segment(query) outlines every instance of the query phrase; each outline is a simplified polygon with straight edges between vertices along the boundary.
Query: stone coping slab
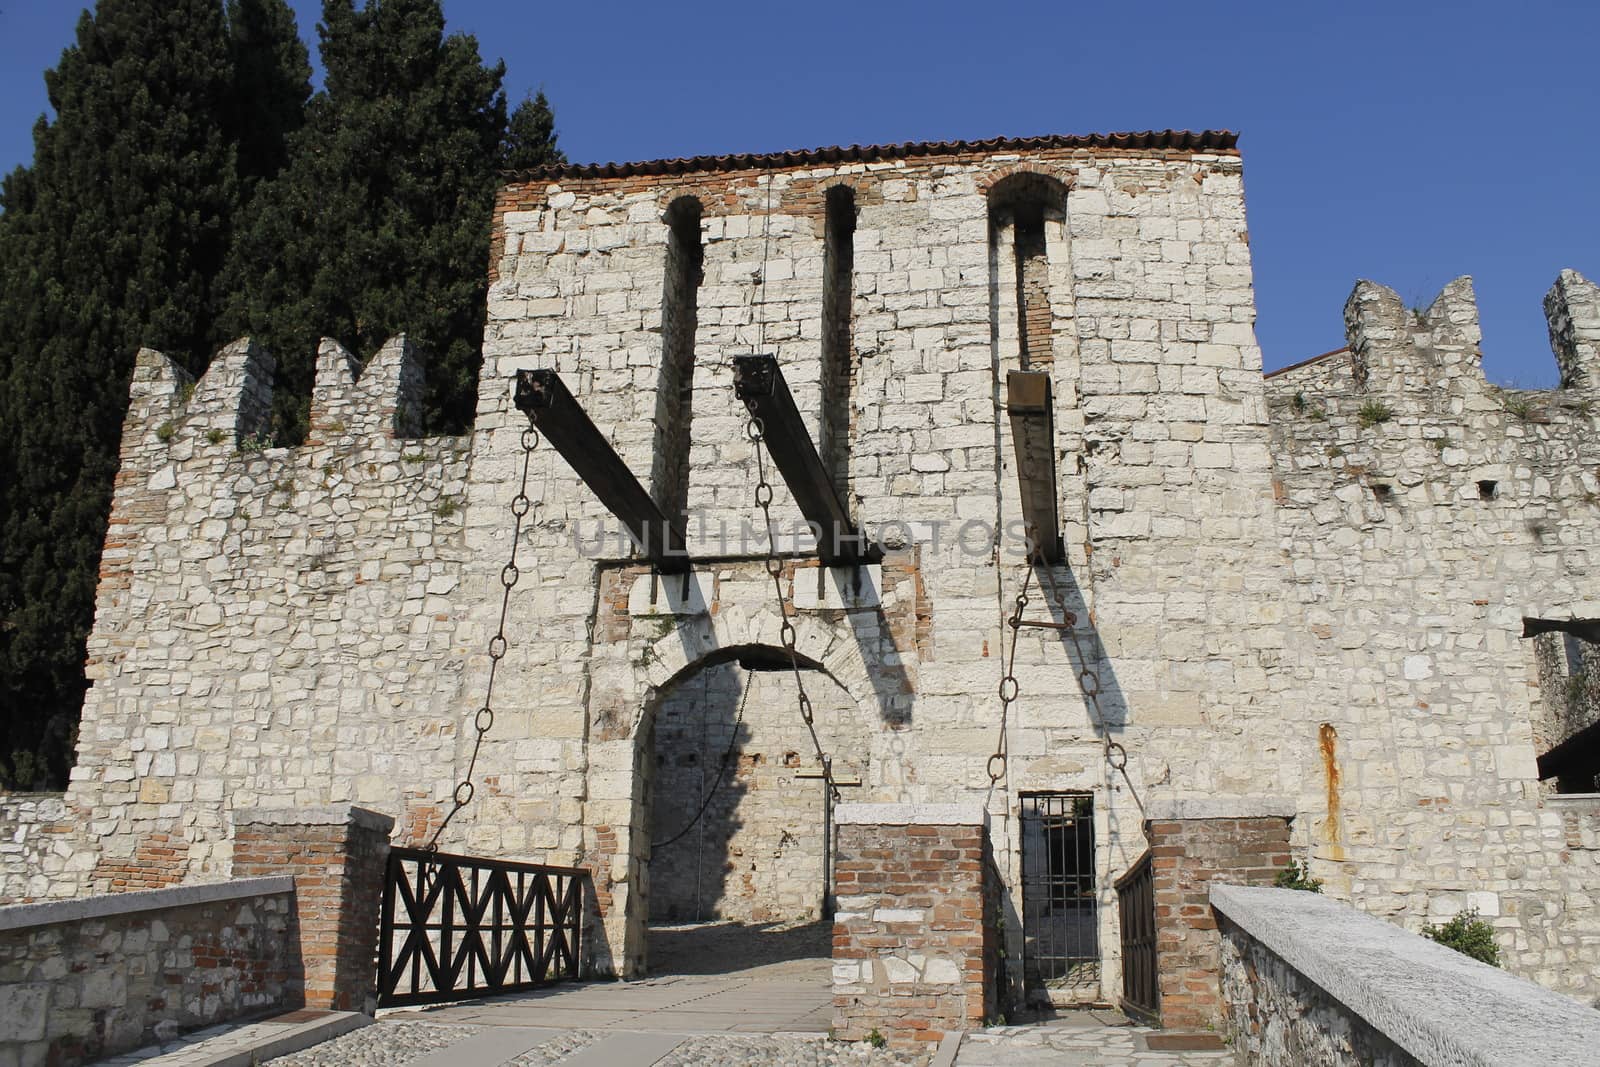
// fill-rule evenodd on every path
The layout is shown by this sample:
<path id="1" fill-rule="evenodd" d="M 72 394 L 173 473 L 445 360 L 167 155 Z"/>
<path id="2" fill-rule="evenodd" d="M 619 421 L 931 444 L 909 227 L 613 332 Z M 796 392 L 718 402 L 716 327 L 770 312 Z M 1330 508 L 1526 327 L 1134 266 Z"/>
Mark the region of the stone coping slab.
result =
<path id="1" fill-rule="evenodd" d="M 1600 1012 L 1319 894 L 1292 890 L 1212 884 L 1209 901 L 1220 914 L 1362 1020 L 1423 1063 L 1489 1067 L 1549 1067 L 1554 1064 L 1591 1062 L 1600 1046 Z"/>
<path id="2" fill-rule="evenodd" d="M 378 811 L 351 805 L 328 805 L 309 807 L 236 809 L 233 814 L 234 826 L 263 825 L 286 826 L 309 825 L 327 826 L 332 825 L 354 825 L 387 834 L 393 829 L 394 818 Z"/>
<path id="3" fill-rule="evenodd" d="M 1296 803 L 1291 799 L 1275 796 L 1197 796 L 1193 797 L 1160 797 L 1152 799 L 1145 816 L 1147 821 L 1213 820 L 1274 817 L 1292 818 L 1298 814 Z"/>
<path id="4" fill-rule="evenodd" d="M 210 883 L 89 896 L 63 900 L 0 906 L 0 932 L 98 918 L 106 918 L 148 911 L 155 911 L 251 897 L 294 892 L 295 884 L 292 876 L 269 876 Z"/>
<path id="5" fill-rule="evenodd" d="M 982 804 L 972 803 L 877 803 L 851 802 L 836 805 L 833 818 L 836 825 L 856 824 L 869 825 L 925 825 L 986 826 L 990 817 Z"/>

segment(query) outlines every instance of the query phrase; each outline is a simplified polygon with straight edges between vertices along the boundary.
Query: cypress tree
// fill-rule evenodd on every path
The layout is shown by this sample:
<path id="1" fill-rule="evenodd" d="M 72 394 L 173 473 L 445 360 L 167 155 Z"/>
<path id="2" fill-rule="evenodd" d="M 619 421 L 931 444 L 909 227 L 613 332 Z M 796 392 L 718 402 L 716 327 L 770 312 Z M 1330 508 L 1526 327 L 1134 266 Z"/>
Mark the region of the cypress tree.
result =
<path id="1" fill-rule="evenodd" d="M 231 39 L 220 0 L 102 0 L 78 22 L 75 42 L 45 76 L 54 120 L 38 120 L 32 166 L 16 170 L 0 188 L 0 472 L 0 733 L 0 779 L 21 786 L 63 782 L 85 685 L 83 666 L 133 356 L 143 344 L 159 348 L 198 373 L 216 343 L 213 282 L 224 259 L 241 187 L 236 161 L 239 122 L 261 123 L 265 111 L 292 125 L 290 92 L 272 90 L 245 120 L 231 72 L 238 40 Z M 252 21 L 283 46 L 283 0 L 239 0 L 239 26 Z M 274 167 L 271 129 L 253 139 L 261 168 Z M 273 82 L 263 64 L 255 85 Z"/>
<path id="2" fill-rule="evenodd" d="M 485 311 L 488 235 L 507 119 L 502 84 L 504 64 L 484 65 L 473 36 L 448 34 L 438 0 L 369 0 L 359 11 L 352 0 L 325 0 L 319 34 L 326 89 L 311 99 L 306 125 L 290 138 L 290 163 L 276 179 L 263 184 L 244 221 L 227 272 L 232 330 L 264 340 L 277 359 L 278 387 L 274 434 L 280 445 L 303 437 L 317 339 L 332 335 L 359 354 L 371 354 L 390 336 L 403 330 L 428 353 L 430 395 L 424 419 L 431 432 L 461 432 L 472 420 Z"/>
<path id="3" fill-rule="evenodd" d="M 516 172 L 543 165 L 567 162 L 564 153 L 557 147 L 554 114 L 542 89 L 532 98 L 525 98 L 511 114 L 505 139 L 503 167 Z"/>
<path id="4" fill-rule="evenodd" d="M 247 186 L 258 179 L 275 176 L 288 160 L 287 138 L 304 124 L 306 102 L 311 92 L 311 68 L 308 51 L 299 36 L 294 13 L 284 0 L 228 0 L 227 10 L 232 68 L 229 118 L 238 143 L 238 173 Z"/>

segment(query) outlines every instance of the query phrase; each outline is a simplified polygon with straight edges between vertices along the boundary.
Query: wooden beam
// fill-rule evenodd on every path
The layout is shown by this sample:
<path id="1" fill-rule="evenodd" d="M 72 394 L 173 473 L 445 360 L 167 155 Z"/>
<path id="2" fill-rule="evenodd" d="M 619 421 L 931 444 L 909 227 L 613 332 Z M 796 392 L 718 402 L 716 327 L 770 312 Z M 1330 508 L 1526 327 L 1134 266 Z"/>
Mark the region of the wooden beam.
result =
<path id="1" fill-rule="evenodd" d="M 1027 535 L 1033 547 L 1032 558 L 1037 562 L 1056 564 L 1064 561 L 1065 553 L 1060 531 L 1054 437 L 1052 391 L 1049 374 L 1045 372 L 1012 371 L 1007 374 L 1007 402 L 1017 463 L 1022 510 Z"/>
<path id="2" fill-rule="evenodd" d="M 754 417 L 762 421 L 766 446 L 805 518 L 818 530 L 818 553 L 828 566 L 854 566 L 881 561 L 882 548 L 870 542 L 850 519 L 807 431 L 775 357 L 768 355 L 734 356 L 735 393 Z"/>
<path id="3" fill-rule="evenodd" d="M 1550 632 L 1566 632 L 1592 643 L 1600 643 L 1600 620 L 1590 619 L 1574 619 L 1561 620 L 1523 617 L 1524 628 L 1522 636 L 1527 638 Z"/>
<path id="4" fill-rule="evenodd" d="M 1556 777 L 1591 776 L 1600 775 L 1600 721 L 1589 725 L 1539 757 L 1537 761 L 1538 776 L 1541 781 Z"/>
<path id="5" fill-rule="evenodd" d="M 663 573 L 684 573 L 691 567 L 683 531 L 676 523 L 669 521 L 553 370 L 525 369 L 517 371 L 515 404 L 629 532 L 640 551 Z"/>

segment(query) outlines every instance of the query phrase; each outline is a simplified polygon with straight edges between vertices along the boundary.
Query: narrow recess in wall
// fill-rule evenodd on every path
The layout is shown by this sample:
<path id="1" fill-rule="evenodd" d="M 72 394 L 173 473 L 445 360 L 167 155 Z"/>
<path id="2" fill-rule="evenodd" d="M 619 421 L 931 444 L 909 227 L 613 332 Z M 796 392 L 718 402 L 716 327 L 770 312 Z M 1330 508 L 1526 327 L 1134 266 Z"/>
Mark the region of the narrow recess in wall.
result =
<path id="1" fill-rule="evenodd" d="M 1476 483 L 1479 498 L 1484 501 L 1491 501 L 1497 498 L 1497 482 L 1492 480 L 1481 480 Z"/>
<path id="2" fill-rule="evenodd" d="M 663 217 L 668 229 L 662 314 L 662 357 L 657 386 L 651 490 L 655 500 L 669 520 L 682 520 L 686 513 L 689 482 L 695 336 L 698 319 L 698 289 L 703 280 L 702 205 L 695 197 L 685 196 L 674 200 Z"/>
<path id="3" fill-rule="evenodd" d="M 1384 483 L 1374 483 L 1370 487 L 1375 498 L 1379 503 L 1384 504 L 1391 503 L 1394 498 L 1394 491 L 1392 485 Z"/>
<path id="4" fill-rule="evenodd" d="M 850 487 L 851 394 L 855 369 L 851 341 L 851 308 L 853 296 L 854 240 L 856 225 L 855 191 L 847 185 L 830 187 L 826 195 L 822 314 L 821 409 L 821 458 L 847 511 L 851 510 Z"/>
<path id="5" fill-rule="evenodd" d="M 1046 232 L 1046 223 L 1064 221 L 1066 190 L 1060 182 L 1040 174 L 1020 173 L 999 181 L 989 193 L 991 240 L 1000 240 L 1006 228 L 1010 228 L 1015 271 L 1015 300 L 1018 336 L 1018 368 L 1024 370 L 1042 370 L 1053 364 L 1053 325 Z"/>

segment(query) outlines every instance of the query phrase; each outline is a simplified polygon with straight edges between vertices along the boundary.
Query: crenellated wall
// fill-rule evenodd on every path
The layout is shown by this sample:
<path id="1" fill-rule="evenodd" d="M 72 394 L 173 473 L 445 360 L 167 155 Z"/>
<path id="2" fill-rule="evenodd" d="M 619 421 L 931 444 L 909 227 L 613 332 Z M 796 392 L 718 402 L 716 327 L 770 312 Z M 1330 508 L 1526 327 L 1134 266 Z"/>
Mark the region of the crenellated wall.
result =
<path id="1" fill-rule="evenodd" d="M 1593 996 L 1600 992 L 1595 946 L 1600 945 L 1600 874 L 1590 853 L 1568 848 L 1562 817 L 1546 807 L 1533 759 L 1565 737 L 1550 708 L 1565 695 L 1541 690 L 1535 642 L 1521 639 L 1523 617 L 1594 617 L 1600 604 L 1592 577 L 1600 563 L 1600 380 L 1579 374 L 1600 335 L 1600 291 L 1573 271 L 1564 271 L 1544 302 L 1565 386 L 1554 390 L 1516 390 L 1490 385 L 1481 371 L 1477 311 L 1470 278 L 1454 280 L 1427 309 L 1409 309 L 1392 290 L 1363 280 L 1345 305 L 1349 348 L 1268 377 L 1281 540 L 1303 624 L 1291 628 L 1291 663 L 1307 719 L 1299 744 L 1313 756 L 1299 792 L 1317 872 L 1337 894 L 1413 927 L 1474 906 L 1497 927 L 1510 966 L 1546 984 Z"/>
<path id="2" fill-rule="evenodd" d="M 89 650 L 90 678 L 66 814 L 81 836 L 77 849 L 52 849 L 38 877 L 19 882 L 8 864 L 3 890 L 9 900 L 217 879 L 229 874 L 233 810 L 360 801 L 403 817 L 449 788 L 458 740 L 457 699 L 465 664 L 457 633 L 466 610 L 458 597 L 466 558 L 461 515 L 466 489 L 467 441 L 410 438 L 422 373 L 416 352 L 402 336 L 387 344 L 364 369 L 333 341 L 321 347 L 308 443 L 295 449 L 261 447 L 271 403 L 273 359 L 247 339 L 223 348 L 197 383 L 158 351 L 138 353 Z"/>

